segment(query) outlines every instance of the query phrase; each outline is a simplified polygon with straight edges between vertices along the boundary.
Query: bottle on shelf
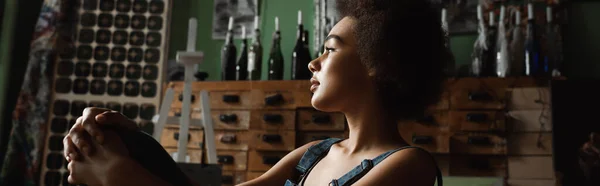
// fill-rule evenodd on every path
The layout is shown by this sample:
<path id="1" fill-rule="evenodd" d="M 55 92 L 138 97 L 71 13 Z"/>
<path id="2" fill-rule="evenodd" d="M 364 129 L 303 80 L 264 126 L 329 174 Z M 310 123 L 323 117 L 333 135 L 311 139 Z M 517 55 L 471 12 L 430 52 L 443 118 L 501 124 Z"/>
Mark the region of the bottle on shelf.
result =
<path id="1" fill-rule="evenodd" d="M 446 49 L 450 50 L 450 42 L 449 27 L 447 17 L 447 10 L 446 8 L 442 8 L 441 15 L 442 18 L 441 19 L 442 27 L 445 33 L 445 44 Z M 451 77 L 455 76 L 455 73 L 456 65 L 454 60 L 447 60 L 446 69 L 444 69 L 446 77 Z M 449 54 L 451 54 L 451 51 L 449 51 Z"/>
<path id="2" fill-rule="evenodd" d="M 280 43 L 281 43 L 281 33 L 279 27 L 279 18 L 275 16 L 275 31 L 273 35 L 273 40 L 268 62 L 269 62 L 268 77 L 269 80 L 283 80 L 283 76 L 284 62 L 283 55 L 282 55 Z"/>
<path id="3" fill-rule="evenodd" d="M 303 40 L 304 47 L 306 51 L 307 55 L 308 56 L 310 60 L 308 61 L 312 60 L 311 58 L 309 42 L 309 34 L 308 30 L 304 30 L 303 35 L 302 42 Z"/>
<path id="4" fill-rule="evenodd" d="M 508 47 L 508 42 L 506 37 L 505 16 L 506 9 L 504 5 L 502 5 L 500 9 L 500 15 L 498 25 L 498 35 L 496 43 L 496 76 L 501 77 L 506 77 L 508 74 L 510 69 Z"/>
<path id="5" fill-rule="evenodd" d="M 228 29 L 225 43 L 221 51 L 221 68 L 222 80 L 226 81 L 229 80 L 235 80 L 236 78 L 236 58 L 237 52 L 236 47 L 233 42 L 233 17 L 230 17 L 229 20 L 228 25 Z"/>
<path id="6" fill-rule="evenodd" d="M 254 22 L 254 28 L 255 34 L 252 45 L 250 47 L 248 54 L 248 65 L 247 69 L 249 78 L 247 79 L 252 80 L 261 80 L 262 64 L 262 54 L 263 50 L 260 38 L 259 17 L 255 15 Z"/>
<path id="7" fill-rule="evenodd" d="M 528 16 L 527 31 L 525 45 L 525 65 L 526 63 L 525 74 L 528 76 L 540 76 L 542 73 L 543 66 L 540 62 L 540 51 L 539 38 L 536 32 L 536 25 L 534 15 L 534 8 L 532 2 L 527 5 L 528 9 Z"/>
<path id="8" fill-rule="evenodd" d="M 522 23 L 521 13 L 518 9 L 515 13 L 515 18 L 512 31 L 512 37 L 510 47 L 510 68 L 511 76 L 526 76 L 525 69 L 526 66 L 525 61 L 525 53 L 524 36 L 523 32 Z"/>
<path id="9" fill-rule="evenodd" d="M 242 35 L 241 52 L 240 56 L 237 62 L 236 71 L 236 79 L 239 80 L 247 80 L 248 78 L 248 60 L 247 45 L 246 30 L 245 26 L 242 26 Z"/>
<path id="10" fill-rule="evenodd" d="M 472 76 L 479 77 L 483 76 L 483 64 L 485 60 L 485 53 L 484 53 L 487 49 L 487 28 L 484 20 L 482 6 L 478 4 L 477 8 L 478 28 L 478 37 L 476 41 L 475 42 L 472 57 L 471 70 L 470 68 L 471 74 Z"/>
<path id="11" fill-rule="evenodd" d="M 489 77 L 495 77 L 497 76 L 496 69 L 496 63 L 497 57 L 496 48 L 497 32 L 497 28 L 495 20 L 495 14 L 493 10 L 489 12 L 488 20 L 489 22 L 487 35 L 486 40 L 487 48 L 485 51 L 485 58 L 483 64 L 483 72 L 484 76 Z"/>
<path id="12" fill-rule="evenodd" d="M 561 37 L 560 26 L 554 22 L 554 16 L 552 7 L 549 4 L 546 10 L 546 16 L 547 20 L 546 27 L 546 47 L 545 64 L 550 67 L 551 77 L 558 77 L 562 75 L 562 41 Z"/>
<path id="13" fill-rule="evenodd" d="M 303 39 L 304 31 L 304 27 L 302 21 L 302 12 L 298 10 L 298 26 L 296 43 L 294 49 L 292 53 L 291 74 L 291 80 L 305 80 L 311 78 L 311 73 L 308 68 L 308 64 L 310 61 L 310 56 L 304 43 Z"/>

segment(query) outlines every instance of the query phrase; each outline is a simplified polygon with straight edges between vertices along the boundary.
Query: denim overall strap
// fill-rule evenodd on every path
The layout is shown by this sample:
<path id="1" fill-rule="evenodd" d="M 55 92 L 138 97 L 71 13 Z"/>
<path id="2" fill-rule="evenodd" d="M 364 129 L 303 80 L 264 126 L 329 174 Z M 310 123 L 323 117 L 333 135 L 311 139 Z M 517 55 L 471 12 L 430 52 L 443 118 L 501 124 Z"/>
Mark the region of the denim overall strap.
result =
<path id="1" fill-rule="evenodd" d="M 424 150 L 418 147 L 412 146 L 406 146 L 393 150 L 389 151 L 380 155 L 372 160 L 368 159 L 363 160 L 360 165 L 356 167 L 346 174 L 337 180 L 335 179 L 330 182 L 329 186 L 347 186 L 353 184 L 361 178 L 367 173 L 375 166 L 387 158 L 387 157 L 396 152 L 404 149 L 413 148 Z M 436 168 L 437 186 L 443 186 L 441 172 L 437 166 L 437 164 L 434 159 L 434 161 Z"/>
<path id="2" fill-rule="evenodd" d="M 329 151 L 330 147 L 334 144 L 342 140 L 343 139 L 333 138 L 329 138 L 324 140 L 319 143 L 308 148 L 306 152 L 303 155 L 301 159 L 296 167 L 300 174 L 301 175 L 299 180 L 297 181 L 301 181 L 304 176 L 325 153 Z M 286 180 L 285 186 L 297 186 L 297 184 L 288 179 L 289 180 Z"/>
<path id="3" fill-rule="evenodd" d="M 328 152 L 331 146 L 336 143 L 342 140 L 343 139 L 335 138 L 329 138 L 324 140 L 319 143 L 308 148 L 308 149 L 303 155 L 296 168 L 301 174 L 305 174 L 313 165 L 316 161 L 318 161 L 323 154 L 323 153 Z"/>

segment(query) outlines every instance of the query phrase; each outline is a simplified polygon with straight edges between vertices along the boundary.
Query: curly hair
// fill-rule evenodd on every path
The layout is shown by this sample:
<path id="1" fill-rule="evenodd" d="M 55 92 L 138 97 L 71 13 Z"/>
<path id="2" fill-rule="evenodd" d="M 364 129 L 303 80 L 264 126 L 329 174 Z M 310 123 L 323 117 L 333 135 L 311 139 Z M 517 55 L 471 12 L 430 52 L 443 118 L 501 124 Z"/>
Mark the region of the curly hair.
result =
<path id="1" fill-rule="evenodd" d="M 379 97 L 388 115 L 393 116 L 398 120 L 408 120 L 421 118 L 429 106 L 438 102 L 441 96 L 443 82 L 445 78 L 444 70 L 448 62 L 453 62 L 453 57 L 447 45 L 447 35 L 441 24 L 440 11 L 428 0 L 336 0 L 337 9 L 342 17 L 352 17 L 358 22 L 354 27 L 354 33 L 357 39 L 357 48 L 361 61 L 366 67 L 374 72 L 374 79 Z"/>

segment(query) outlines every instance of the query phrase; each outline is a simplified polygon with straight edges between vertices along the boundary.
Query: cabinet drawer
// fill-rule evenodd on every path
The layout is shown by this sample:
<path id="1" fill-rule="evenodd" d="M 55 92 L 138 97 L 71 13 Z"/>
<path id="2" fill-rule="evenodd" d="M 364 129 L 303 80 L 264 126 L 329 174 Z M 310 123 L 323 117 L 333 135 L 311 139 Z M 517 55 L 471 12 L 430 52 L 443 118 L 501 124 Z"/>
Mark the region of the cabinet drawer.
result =
<path id="1" fill-rule="evenodd" d="M 303 109 L 298 111 L 298 130 L 303 131 L 344 131 L 345 127 L 345 116 L 341 113 L 328 113 L 317 111 L 313 109 Z"/>
<path id="2" fill-rule="evenodd" d="M 506 139 L 496 135 L 486 134 L 476 134 L 470 135 L 463 134 L 459 135 L 455 135 L 450 138 L 450 152 L 453 153 L 463 154 L 467 154 L 496 155 L 505 155 L 507 152 L 507 144 Z"/>
<path id="3" fill-rule="evenodd" d="M 450 108 L 450 93 L 447 88 L 448 85 L 445 85 L 446 87 L 443 92 L 442 91 L 441 97 L 437 103 L 428 107 L 429 110 L 446 110 Z"/>
<path id="4" fill-rule="evenodd" d="M 444 111 L 438 111 L 436 112 L 432 112 L 427 114 L 419 119 L 412 121 L 405 121 L 399 122 L 398 127 L 400 131 L 449 131 L 449 116 L 448 112 Z"/>
<path id="5" fill-rule="evenodd" d="M 291 151 L 295 149 L 295 131 L 258 131 L 252 130 L 254 131 L 250 131 L 251 139 L 250 143 L 252 148 L 258 150 L 284 151 Z"/>
<path id="6" fill-rule="evenodd" d="M 435 159 L 437 164 L 440 169 L 441 172 L 443 176 L 448 176 L 449 174 L 450 163 L 450 159 L 448 155 L 434 155 L 434 159 Z"/>
<path id="7" fill-rule="evenodd" d="M 247 109 L 251 108 L 251 95 L 250 91 L 212 91 L 209 93 L 210 97 L 210 107 L 213 109 Z"/>
<path id="8" fill-rule="evenodd" d="M 201 101 L 199 97 L 200 93 L 201 92 L 196 92 L 192 91 L 191 96 L 191 106 L 192 110 L 201 110 Z M 171 104 L 171 108 L 180 109 L 182 108 L 183 104 L 183 93 L 181 92 L 174 92 L 174 98 Z"/>
<path id="9" fill-rule="evenodd" d="M 250 181 L 259 177 L 265 173 L 263 172 L 247 172 L 247 176 L 246 177 L 248 181 Z"/>
<path id="10" fill-rule="evenodd" d="M 463 131 L 505 131 L 506 127 L 504 113 L 495 111 L 450 111 L 450 121 L 452 130 Z"/>
<path id="11" fill-rule="evenodd" d="M 506 80 L 499 78 L 462 78 L 450 83 L 450 108 L 455 109 L 502 109 L 506 106 L 504 104 L 505 96 L 505 91 L 508 86 L 508 82 Z"/>
<path id="12" fill-rule="evenodd" d="M 252 90 L 252 106 L 257 109 L 296 109 L 296 101 L 294 97 L 294 93 L 292 91 L 282 90 L 270 90 L 266 91 L 258 90 Z"/>
<path id="13" fill-rule="evenodd" d="M 509 131 L 518 132 L 547 132 L 552 131 L 552 118 L 550 109 L 546 109 L 544 110 L 521 110 L 509 111 L 507 115 L 507 126 Z"/>
<path id="14" fill-rule="evenodd" d="M 253 110 L 251 113 L 250 129 L 261 130 L 295 130 L 295 122 L 296 114 L 294 110 Z"/>
<path id="15" fill-rule="evenodd" d="M 511 155 L 551 155 L 553 151 L 552 150 L 552 133 L 513 133 L 508 136 L 508 153 Z M 538 145 L 538 141 L 540 142 Z"/>
<path id="16" fill-rule="evenodd" d="M 248 150 L 249 145 L 250 135 L 247 131 L 223 131 L 221 130 L 217 131 L 216 129 L 215 134 L 215 139 L 216 149 L 219 150 L 241 150 L 245 151 Z"/>
<path id="17" fill-rule="evenodd" d="M 212 119 L 214 124 L 214 128 L 220 130 L 245 130 L 249 129 L 250 119 L 250 111 L 240 110 L 211 110 Z"/>
<path id="18" fill-rule="evenodd" d="M 218 164 L 222 165 L 222 170 L 229 171 L 245 171 L 247 168 L 247 152 L 245 151 L 236 151 L 222 150 L 218 150 L 217 153 Z"/>
<path id="19" fill-rule="evenodd" d="M 309 91 L 310 87 L 310 85 L 309 84 L 306 88 L 307 91 L 298 91 L 294 92 L 294 96 L 296 99 L 296 107 L 305 108 L 311 108 L 312 106 L 311 100 L 312 98 L 313 93 Z"/>
<path id="20" fill-rule="evenodd" d="M 556 183 L 556 180 L 552 179 L 510 179 L 510 177 L 507 181 L 507 186 L 557 186 L 560 185 Z"/>
<path id="21" fill-rule="evenodd" d="M 248 152 L 249 156 L 249 158 L 248 167 L 249 171 L 257 171 L 266 172 L 287 154 L 290 152 L 282 151 L 258 151 L 252 150 Z"/>
<path id="22" fill-rule="evenodd" d="M 329 138 L 339 138 L 344 140 L 345 136 L 344 132 L 300 132 L 299 131 L 297 140 L 298 138 L 297 146 L 301 146 L 313 141 L 319 140 L 323 140 Z"/>
<path id="23" fill-rule="evenodd" d="M 168 148 L 169 147 L 177 148 L 178 146 L 177 145 L 179 137 L 179 128 L 172 128 L 168 127 L 170 128 L 164 128 L 164 129 L 161 136 L 161 143 L 164 147 Z M 203 137 L 203 131 L 198 129 L 192 129 L 190 128 L 188 136 L 188 142 L 189 140 L 187 147 L 190 149 L 202 149 L 203 143 L 202 145 Z"/>
<path id="24" fill-rule="evenodd" d="M 516 179 L 554 179 L 555 175 L 552 158 L 552 156 L 530 156 L 526 157 L 508 157 L 508 172 L 509 178 Z"/>
<path id="25" fill-rule="evenodd" d="M 414 131 L 406 130 L 401 130 L 400 133 L 404 140 L 405 140 L 411 145 L 420 147 L 430 152 L 435 153 L 449 153 L 449 136 L 450 136 L 447 132 L 443 132 L 439 130 L 412 130 Z"/>
<path id="26" fill-rule="evenodd" d="M 507 169 L 507 162 L 505 157 L 493 156 L 452 156 L 450 159 L 450 176 L 462 176 L 489 177 L 505 177 Z"/>
<path id="27" fill-rule="evenodd" d="M 203 153 L 203 151 L 199 149 L 188 149 L 187 152 L 186 159 L 186 163 L 202 163 Z M 176 159 L 177 151 L 179 149 L 175 148 L 165 148 L 166 151 L 174 158 L 172 159 Z"/>
<path id="28" fill-rule="evenodd" d="M 246 173 L 244 172 L 227 171 L 223 171 L 222 174 L 222 186 L 231 186 L 235 185 L 240 184 L 246 181 Z"/>
<path id="29" fill-rule="evenodd" d="M 535 109 L 550 108 L 550 93 L 548 88 L 543 88 L 531 87 L 529 88 L 516 88 L 507 90 L 507 107 L 511 110 L 530 110 Z"/>

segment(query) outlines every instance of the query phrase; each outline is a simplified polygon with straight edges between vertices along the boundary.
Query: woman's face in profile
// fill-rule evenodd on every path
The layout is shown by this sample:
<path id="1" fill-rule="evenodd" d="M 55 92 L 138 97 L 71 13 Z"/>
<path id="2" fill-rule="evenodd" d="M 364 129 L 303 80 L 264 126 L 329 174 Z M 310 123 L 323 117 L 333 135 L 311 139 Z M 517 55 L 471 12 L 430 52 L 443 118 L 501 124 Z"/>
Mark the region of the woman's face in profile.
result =
<path id="1" fill-rule="evenodd" d="M 320 57 L 314 60 L 309 64 L 309 68 L 313 74 L 311 91 L 314 93 L 310 103 L 318 110 L 329 112 L 336 112 L 341 111 L 345 108 L 356 106 L 357 99 L 362 99 L 369 95 L 373 87 L 370 80 L 368 71 L 360 61 L 357 51 L 357 44 L 353 29 L 356 23 L 355 18 L 345 17 L 333 27 L 324 43 L 325 51 Z"/>

